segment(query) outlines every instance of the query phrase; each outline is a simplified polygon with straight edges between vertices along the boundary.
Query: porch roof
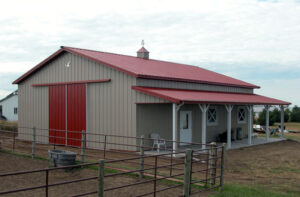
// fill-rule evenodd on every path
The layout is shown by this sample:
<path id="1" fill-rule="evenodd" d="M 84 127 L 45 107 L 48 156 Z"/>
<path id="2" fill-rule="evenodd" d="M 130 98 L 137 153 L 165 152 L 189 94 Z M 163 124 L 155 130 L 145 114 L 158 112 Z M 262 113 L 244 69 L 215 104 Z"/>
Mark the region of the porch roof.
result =
<path id="1" fill-rule="evenodd" d="M 182 102 L 189 103 L 197 103 L 220 104 L 243 104 L 264 105 L 288 105 L 292 103 L 284 101 L 255 94 L 236 93 L 204 91 L 196 90 L 171 89 L 169 89 L 144 87 L 132 86 L 132 89 L 136 90 L 136 91 L 156 97 L 164 99 L 174 103 L 178 103 Z"/>

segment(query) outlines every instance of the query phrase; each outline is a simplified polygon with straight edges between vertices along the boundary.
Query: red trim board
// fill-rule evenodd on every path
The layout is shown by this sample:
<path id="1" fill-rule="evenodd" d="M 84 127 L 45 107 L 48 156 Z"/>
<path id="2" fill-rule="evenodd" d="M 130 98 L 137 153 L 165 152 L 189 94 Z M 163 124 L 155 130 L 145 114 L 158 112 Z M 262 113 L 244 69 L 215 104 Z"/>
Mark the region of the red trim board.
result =
<path id="1" fill-rule="evenodd" d="M 49 86 L 64 85 L 79 84 L 94 83 L 98 83 L 109 82 L 112 80 L 110 79 L 100 79 L 98 80 L 94 80 L 78 81 L 64 82 L 50 83 L 36 84 L 32 84 L 33 87 L 42 86 Z"/>

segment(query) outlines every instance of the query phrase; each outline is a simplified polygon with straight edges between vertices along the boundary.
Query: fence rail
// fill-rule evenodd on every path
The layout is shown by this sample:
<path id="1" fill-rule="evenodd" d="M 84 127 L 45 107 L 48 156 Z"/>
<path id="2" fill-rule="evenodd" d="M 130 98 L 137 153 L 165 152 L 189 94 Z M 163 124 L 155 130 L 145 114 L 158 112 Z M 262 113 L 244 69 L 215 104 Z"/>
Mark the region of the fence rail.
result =
<path id="1" fill-rule="evenodd" d="M 55 140 L 64 139 L 64 137 L 56 136 L 49 136 L 49 129 L 45 129 L 25 127 L 18 127 L 20 128 L 30 130 L 33 132 L 21 132 L 4 130 L 0 129 L 0 142 L 3 149 L 10 149 L 14 152 L 20 152 L 20 149 L 27 150 L 27 154 L 31 154 L 34 159 L 37 155 L 46 156 L 42 151 L 59 148 L 65 148 L 74 150 L 79 152 L 81 164 L 64 167 L 57 167 L 26 171 L 13 172 L 0 174 L 0 178 L 36 173 L 45 173 L 45 183 L 41 185 L 4 191 L 0 191 L 0 195 L 12 193 L 29 191 L 39 189 L 45 189 L 45 196 L 49 196 L 49 187 L 52 187 L 74 183 L 93 180 L 97 180 L 98 184 L 98 190 L 74 195 L 75 196 L 84 196 L 92 194 L 96 194 L 101 197 L 108 192 L 145 184 L 153 184 L 152 191 L 141 194 L 135 196 L 155 196 L 161 192 L 182 188 L 182 194 L 178 193 L 178 196 L 190 196 L 204 191 L 222 187 L 224 182 L 224 170 L 225 144 L 217 147 L 216 143 L 206 144 L 206 149 L 201 149 L 202 143 L 194 143 L 184 142 L 189 149 L 183 150 L 172 150 L 171 146 L 157 152 L 149 144 L 153 139 L 142 137 L 121 136 L 81 131 L 66 131 L 70 133 L 82 133 L 82 139 L 72 139 L 80 142 L 81 146 L 71 146 L 67 144 L 57 144 Z M 85 178 L 49 183 L 49 173 L 56 170 L 88 166 L 94 166 L 98 165 L 98 175 Z M 108 178 L 132 174 L 137 175 L 139 181 L 111 187 L 104 187 L 104 184 Z M 137 144 L 126 144 L 126 140 L 122 143 L 114 142 L 110 141 L 109 138 L 128 139 L 133 139 Z M 134 147 L 135 150 L 126 151 L 107 148 L 111 145 L 116 145 L 124 147 Z M 103 144 L 102 149 L 95 149 L 85 146 L 90 141 L 96 143 Z M 54 143 L 47 143 L 37 140 L 37 137 L 54 138 Z M 86 135 L 102 136 L 103 140 L 87 140 Z M 18 138 L 19 135 L 28 135 L 32 140 L 25 141 Z M 113 173 L 108 173 L 104 171 L 107 169 L 117 169 L 113 166 L 121 166 Z M 162 188 L 158 186 L 164 183 L 167 179 L 169 183 L 173 183 Z M 96 160 L 99 162 L 91 162 L 83 163 L 92 160 Z M 55 132 L 67 132 L 62 130 L 55 130 Z M 170 140 L 165 141 L 172 144 L 174 141 Z M 132 167 L 129 170 L 128 166 Z M 175 141 L 177 143 L 183 142 Z"/>

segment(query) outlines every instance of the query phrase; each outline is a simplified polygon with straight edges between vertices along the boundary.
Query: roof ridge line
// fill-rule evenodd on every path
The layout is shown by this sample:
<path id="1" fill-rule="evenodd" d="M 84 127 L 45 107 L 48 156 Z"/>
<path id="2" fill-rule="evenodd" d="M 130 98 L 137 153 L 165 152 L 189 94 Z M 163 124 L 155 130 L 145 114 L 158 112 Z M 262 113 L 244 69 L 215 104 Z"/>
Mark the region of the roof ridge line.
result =
<path id="1" fill-rule="evenodd" d="M 74 49 L 83 50 L 95 52 L 103 53 L 117 55 L 122 56 L 126 56 L 128 57 L 139 58 L 135 56 L 121 54 L 117 53 L 109 52 L 102 51 L 89 49 L 79 48 L 75 47 L 61 46 L 62 49 L 67 48 Z"/>
<path id="2" fill-rule="evenodd" d="M 164 62 L 178 65 L 183 66 L 191 67 L 204 70 L 207 71 L 212 72 L 220 76 L 224 76 L 229 78 L 232 79 L 242 82 L 246 83 L 253 86 L 252 88 L 259 88 L 261 87 L 251 83 L 249 83 L 245 81 L 231 77 L 227 75 L 219 73 L 218 72 L 207 69 L 200 66 L 197 66 L 189 64 L 180 63 L 169 61 L 154 59 L 146 59 L 139 58 L 135 56 L 125 55 L 116 53 L 100 51 L 97 50 L 87 49 L 72 47 L 65 46 L 61 46 L 62 50 L 64 47 L 67 48 L 80 50 L 84 50 L 89 51 L 102 53 L 115 55 L 129 57 L 133 58 L 137 58 L 141 60 L 148 61 Z"/>

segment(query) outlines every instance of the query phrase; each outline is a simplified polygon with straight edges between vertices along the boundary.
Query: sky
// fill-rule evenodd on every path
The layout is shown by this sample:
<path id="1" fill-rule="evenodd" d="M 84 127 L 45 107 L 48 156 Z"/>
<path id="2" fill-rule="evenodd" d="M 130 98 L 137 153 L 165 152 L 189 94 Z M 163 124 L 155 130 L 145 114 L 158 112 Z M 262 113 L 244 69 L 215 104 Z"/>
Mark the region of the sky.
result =
<path id="1" fill-rule="evenodd" d="M 145 40 L 145 46 L 150 52 L 150 58 L 195 65 L 261 86 L 255 93 L 291 102 L 294 105 L 300 105 L 300 0 L 208 0 L 204 1 L 198 0 L 177 1 L 173 0 L 155 0 L 147 1 L 137 0 L 115 1 L 88 0 L 82 1 L 53 0 L 49 1 L 33 0 L 20 1 L 10 0 L 1 3 L 0 12 L 0 100 L 18 87 L 10 83 L 57 50 L 62 46 L 69 46 L 117 53 L 136 56 L 136 52 L 141 46 L 141 40 Z"/>

